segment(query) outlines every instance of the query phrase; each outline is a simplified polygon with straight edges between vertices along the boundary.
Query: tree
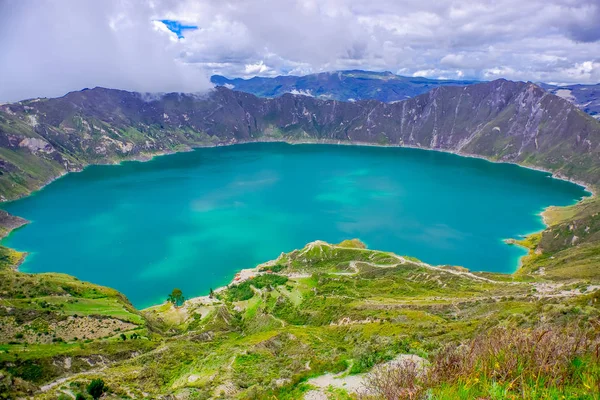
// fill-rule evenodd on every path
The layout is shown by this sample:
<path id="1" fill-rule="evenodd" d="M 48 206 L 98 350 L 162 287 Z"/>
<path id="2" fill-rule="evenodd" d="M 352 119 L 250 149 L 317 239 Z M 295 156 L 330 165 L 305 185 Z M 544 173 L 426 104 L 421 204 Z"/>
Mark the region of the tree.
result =
<path id="1" fill-rule="evenodd" d="M 75 400 L 86 400 L 85 396 L 83 394 L 79 393 L 78 392 L 75 398 Z"/>
<path id="2" fill-rule="evenodd" d="M 209 298 L 213 299 L 211 298 L 214 298 L 214 292 L 212 288 L 210 288 L 209 297 Z"/>
<path id="3" fill-rule="evenodd" d="M 87 392 L 91 395 L 93 399 L 98 399 L 102 396 L 103 392 L 107 389 L 103 380 L 101 379 L 93 379 L 87 387 Z"/>
<path id="4" fill-rule="evenodd" d="M 120 336 L 123 341 L 127 340 L 127 338 L 125 334 L 123 333 L 122 332 Z"/>
<path id="5" fill-rule="evenodd" d="M 181 306 L 184 302 L 185 301 L 185 297 L 183 295 L 181 290 L 177 288 L 176 287 L 168 297 L 167 301 L 171 303 L 176 307 L 177 307 Z"/>

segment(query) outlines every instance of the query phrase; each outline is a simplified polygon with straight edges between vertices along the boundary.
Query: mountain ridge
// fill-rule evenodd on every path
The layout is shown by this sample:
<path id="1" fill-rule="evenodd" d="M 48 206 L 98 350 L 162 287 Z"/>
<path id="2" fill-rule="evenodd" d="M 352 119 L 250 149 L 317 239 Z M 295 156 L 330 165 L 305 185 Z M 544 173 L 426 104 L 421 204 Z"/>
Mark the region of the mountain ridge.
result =
<path id="1" fill-rule="evenodd" d="M 154 95 L 102 88 L 71 92 L 60 98 L 29 100 L 0 106 L 0 195 L 7 200 L 25 195 L 67 172 L 79 170 L 89 164 L 117 162 L 126 159 L 144 159 L 156 154 L 187 150 L 193 147 L 229 144 L 252 141 L 318 141 L 418 147 L 483 157 L 495 161 L 512 162 L 549 171 L 561 177 L 592 185 L 600 183 L 600 123 L 564 99 L 549 93 L 531 83 L 497 80 L 468 86 L 452 86 L 436 88 L 425 94 L 396 103 L 385 103 L 374 100 L 343 102 L 289 94 L 273 99 L 267 99 L 221 87 L 203 95 L 174 93 Z"/>
<path id="2" fill-rule="evenodd" d="M 483 83 L 487 81 L 439 79 L 422 77 L 411 77 L 394 74 L 388 71 L 382 72 L 355 70 L 341 70 L 337 71 L 310 74 L 302 76 L 286 75 L 273 77 L 229 78 L 219 75 L 212 75 L 211 80 L 214 84 L 249 93 L 262 97 L 276 97 L 286 93 L 293 93 L 309 95 L 320 98 L 350 101 L 373 99 L 385 102 L 392 102 L 399 101 L 425 93 L 435 87 L 448 86 L 460 86 Z M 536 82 L 536 84 L 551 93 L 562 97 L 574 104 L 583 111 L 595 117 L 600 119 L 600 84 L 593 85 L 573 84 L 549 84 Z"/>

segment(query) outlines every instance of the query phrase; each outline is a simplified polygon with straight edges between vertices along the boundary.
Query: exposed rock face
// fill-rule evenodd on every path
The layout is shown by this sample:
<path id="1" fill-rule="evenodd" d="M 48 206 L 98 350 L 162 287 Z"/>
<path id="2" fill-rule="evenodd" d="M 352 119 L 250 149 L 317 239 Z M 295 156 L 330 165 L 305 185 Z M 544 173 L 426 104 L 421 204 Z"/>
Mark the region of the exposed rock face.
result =
<path id="1" fill-rule="evenodd" d="M 425 94 L 401 102 L 387 103 L 376 101 L 342 102 L 289 94 L 273 99 L 258 98 L 252 95 L 219 87 L 204 96 L 182 94 L 150 95 L 100 88 L 69 93 L 62 98 L 23 102 L 0 106 L 0 146 L 13 155 L 0 154 L 0 193 L 9 198 L 19 197 L 67 171 L 77 170 L 90 163 L 114 162 L 124 158 L 141 158 L 152 153 L 170 152 L 197 146 L 261 140 L 310 140 L 339 141 L 411 146 L 457 152 L 545 168 L 565 176 L 595 184 L 600 180 L 600 123 L 565 100 L 529 83 L 498 80 L 474 85 L 438 87 Z"/>
<path id="2" fill-rule="evenodd" d="M 24 138 L 19 144 L 20 147 L 24 147 L 28 149 L 34 153 L 40 151 L 47 153 L 52 153 L 54 150 L 50 144 L 44 140 L 35 138 Z"/>

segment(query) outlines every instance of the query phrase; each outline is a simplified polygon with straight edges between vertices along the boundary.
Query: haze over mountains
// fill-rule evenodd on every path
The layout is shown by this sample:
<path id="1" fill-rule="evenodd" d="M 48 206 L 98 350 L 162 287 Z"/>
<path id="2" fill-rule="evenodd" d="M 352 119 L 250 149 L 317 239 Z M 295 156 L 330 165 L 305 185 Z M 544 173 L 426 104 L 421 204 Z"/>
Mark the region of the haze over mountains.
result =
<path id="1" fill-rule="evenodd" d="M 248 79 L 235 78 L 231 79 L 218 75 L 213 75 L 210 80 L 215 84 L 233 89 L 250 93 L 260 97 L 277 97 L 285 93 L 294 93 L 328 99 L 347 101 L 374 99 L 386 102 L 400 101 L 426 92 L 436 87 L 447 86 L 468 85 L 480 82 L 473 80 L 450 80 L 400 76 L 389 72 L 376 72 L 356 70 L 327 72 L 302 76 L 255 77 Z M 600 84 L 594 85 L 555 85 L 540 83 L 541 87 L 570 101 L 587 113 L 600 119 Z"/>
<path id="2" fill-rule="evenodd" d="M 123 159 L 144 158 L 154 154 L 184 150 L 190 147 L 267 140 L 343 142 L 410 146 L 443 150 L 548 169 L 563 176 L 595 184 L 600 180 L 600 123 L 566 100 L 530 83 L 498 80 L 464 86 L 442 86 L 412 98 L 391 103 L 374 100 L 347 102 L 286 94 L 276 98 L 263 98 L 221 87 L 203 96 L 176 93 L 151 96 L 119 90 L 100 88 L 72 92 L 60 98 L 31 100 L 0 106 L 0 191 L 8 199 L 22 196 L 68 171 L 78 170 L 89 164 L 115 162 Z"/>

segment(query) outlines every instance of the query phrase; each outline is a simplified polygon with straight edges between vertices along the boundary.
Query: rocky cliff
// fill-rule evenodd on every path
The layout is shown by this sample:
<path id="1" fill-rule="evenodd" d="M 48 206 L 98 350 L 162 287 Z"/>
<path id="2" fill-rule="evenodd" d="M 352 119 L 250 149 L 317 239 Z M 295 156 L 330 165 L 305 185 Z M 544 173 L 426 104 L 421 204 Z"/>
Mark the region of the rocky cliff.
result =
<path id="1" fill-rule="evenodd" d="M 564 99 L 549 93 L 534 84 L 499 80 L 475 85 L 438 87 L 425 94 L 401 102 L 385 103 L 373 100 L 350 102 L 317 99 L 313 97 L 288 94 L 270 100 L 220 87 L 204 95 L 178 94 L 152 95 L 100 88 L 73 92 L 57 99 L 38 99 L 0 106 L 0 194 L 6 199 L 19 197 L 68 171 L 78 170 L 88 164 L 114 162 L 124 159 L 143 158 L 153 154 L 183 150 L 191 147 L 263 140 L 354 142 L 422 147 L 473 155 L 548 169 L 563 176 L 596 185 L 600 180 L 600 123 Z"/>

